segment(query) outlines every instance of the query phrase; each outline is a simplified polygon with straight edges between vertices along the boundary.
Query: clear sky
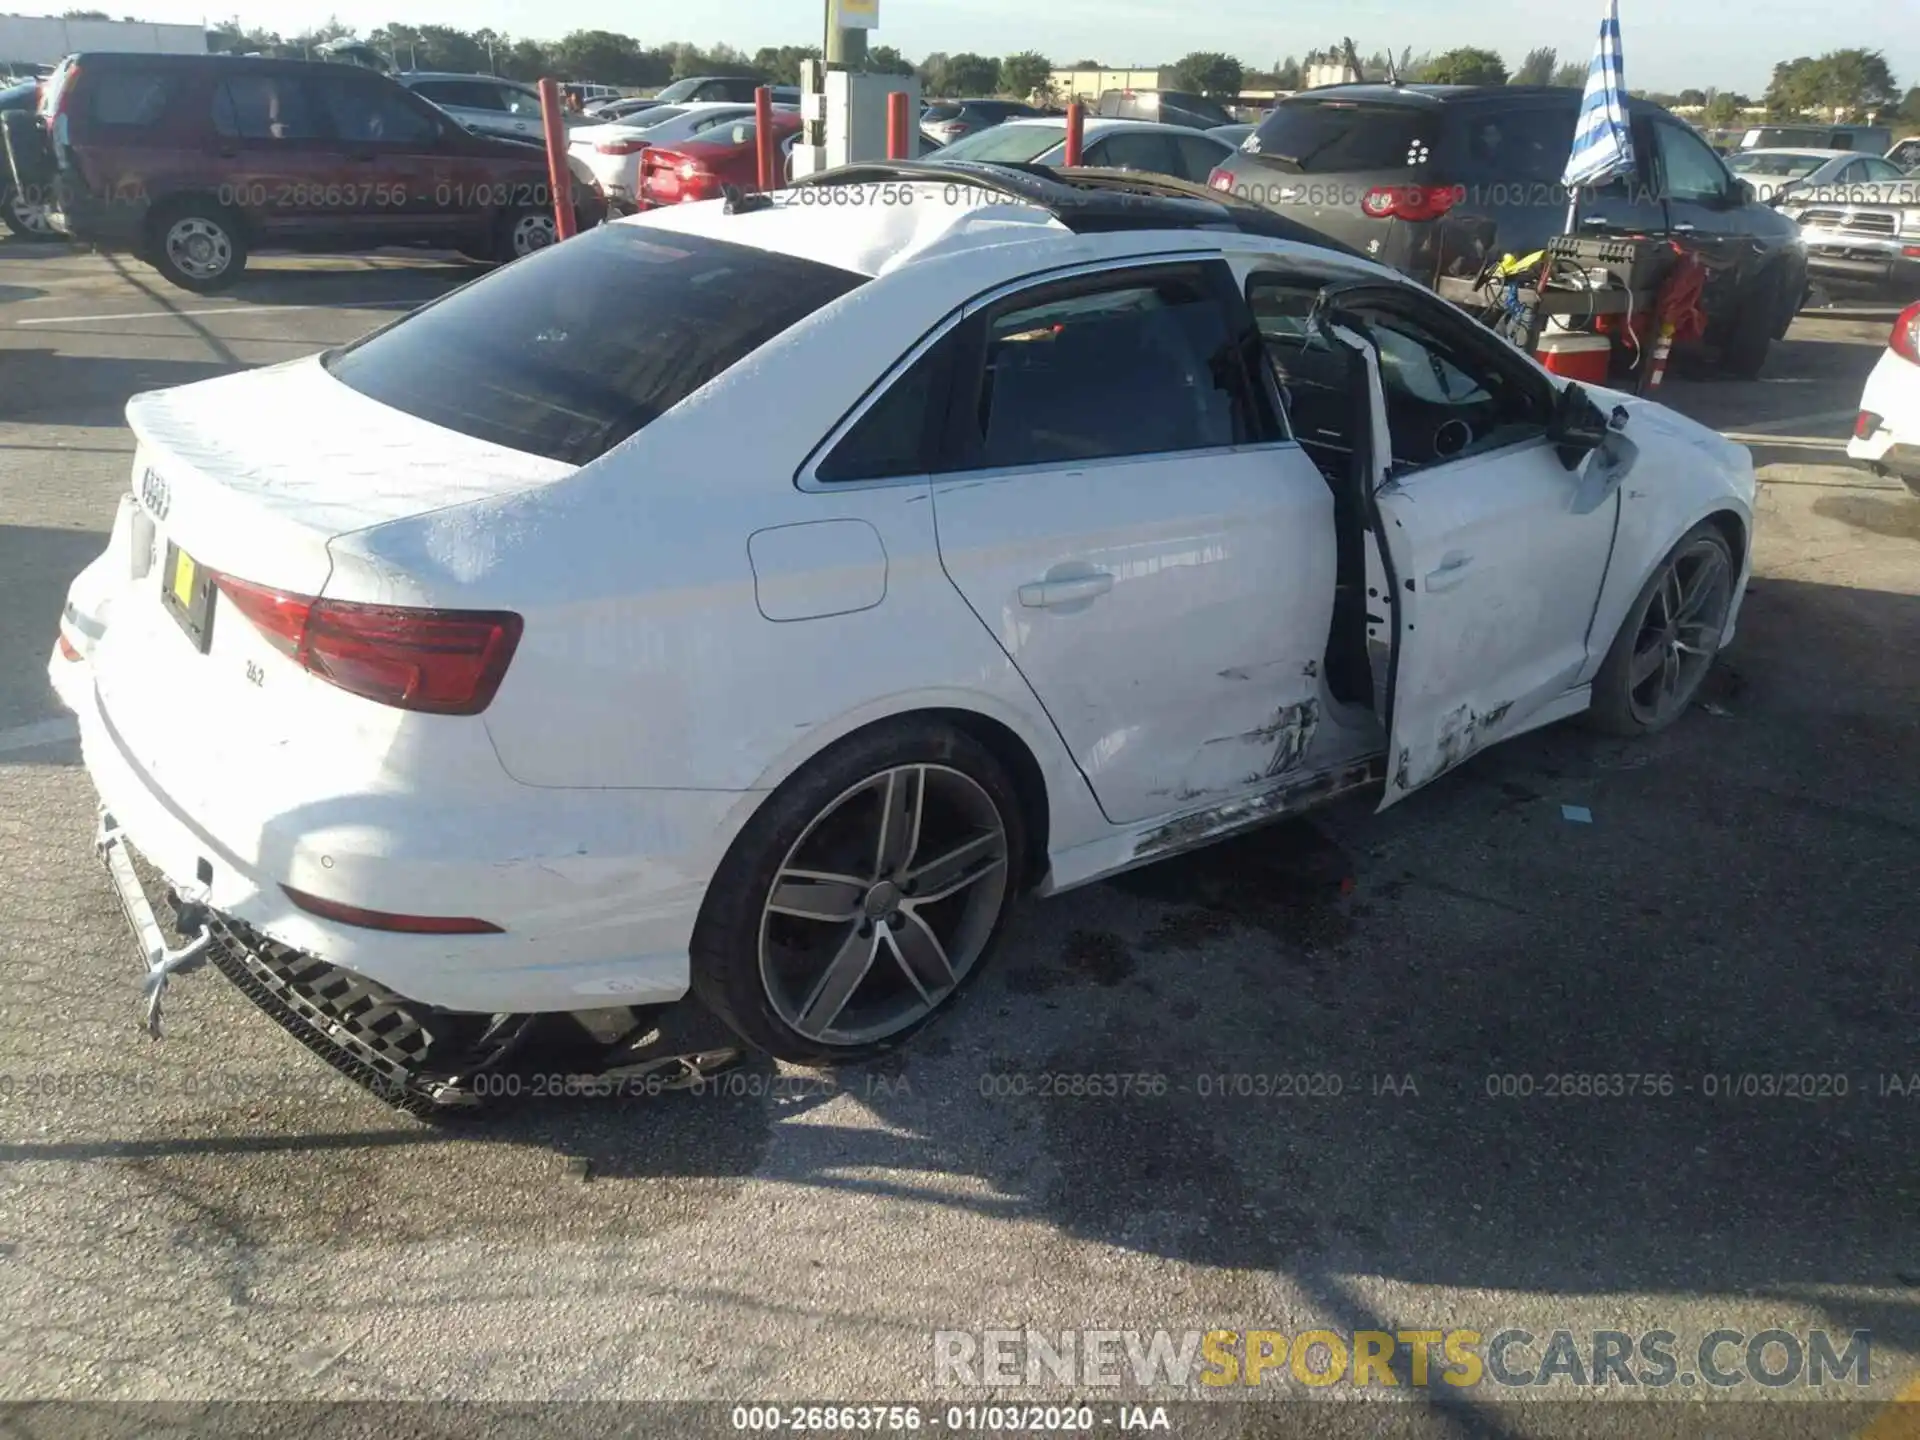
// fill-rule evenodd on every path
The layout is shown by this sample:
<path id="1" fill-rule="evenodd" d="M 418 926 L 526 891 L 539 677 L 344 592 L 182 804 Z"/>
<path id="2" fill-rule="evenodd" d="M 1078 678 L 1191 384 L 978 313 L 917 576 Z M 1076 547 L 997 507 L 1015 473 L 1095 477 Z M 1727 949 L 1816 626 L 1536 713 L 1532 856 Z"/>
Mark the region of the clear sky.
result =
<path id="1" fill-rule="evenodd" d="M 1481 0 L 1471 4 L 1405 0 L 880 0 L 880 29 L 872 38 L 917 58 L 934 49 L 995 54 L 1037 49 L 1062 64 L 1089 57 L 1110 65 L 1167 61 L 1193 50 L 1221 50 L 1259 68 L 1350 34 L 1362 53 L 1389 47 L 1439 51 L 1466 44 L 1498 49 L 1511 65 L 1535 45 L 1554 45 L 1564 62 L 1589 58 L 1597 35 L 1601 0 Z M 236 10 L 242 22 L 294 34 L 333 15 L 363 31 L 387 22 L 447 24 L 550 39 L 572 29 L 597 28 L 629 33 L 648 44 L 679 40 L 710 44 L 723 41 L 750 51 L 762 45 L 818 42 L 824 9 L 819 0 L 357 0 L 85 0 L 105 10 L 157 21 L 217 20 Z M 1631 87 L 1661 90 L 1715 86 L 1759 94 L 1778 60 L 1852 46 L 1883 49 L 1902 87 L 1920 84 L 1920 0 L 1854 0 L 1824 4 L 1801 0 L 1621 0 L 1626 73 Z"/>

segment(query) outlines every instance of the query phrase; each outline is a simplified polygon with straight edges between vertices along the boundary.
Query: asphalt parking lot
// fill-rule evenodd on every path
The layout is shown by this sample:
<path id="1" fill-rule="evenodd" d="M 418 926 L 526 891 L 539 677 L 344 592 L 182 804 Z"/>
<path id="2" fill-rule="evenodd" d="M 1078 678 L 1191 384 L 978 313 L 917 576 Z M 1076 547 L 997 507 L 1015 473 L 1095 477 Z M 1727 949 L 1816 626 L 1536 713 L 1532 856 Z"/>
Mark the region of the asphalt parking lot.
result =
<path id="1" fill-rule="evenodd" d="M 356 335 L 473 273 L 425 258 L 266 262 L 229 296 L 190 297 L 134 263 L 0 240 L 0 1074 L 0 1399 L 941 1399 L 981 1393 L 935 1388 L 933 1332 L 1006 1328 L 1378 1330 L 1872 1331 L 1871 1401 L 1898 1394 L 1920 1366 L 1920 936 L 1911 895 L 1920 846 L 1920 500 L 1845 465 L 1844 438 L 1888 318 L 1803 316 L 1758 383 L 1675 380 L 1669 402 L 1752 444 L 1763 471 L 1758 576 L 1737 642 L 1702 708 L 1658 741 L 1634 746 L 1563 726 L 1487 754 L 1385 817 L 1360 802 L 1025 910 L 993 973 L 905 1058 L 827 1080 L 751 1064 L 711 1092 L 619 1101 L 522 1101 L 482 1125 L 439 1130 L 390 1113 L 320 1065 L 210 971 L 175 986 L 165 1042 L 139 1030 L 134 953 L 92 846 L 95 801 L 42 669 L 68 579 L 99 551 L 131 458 L 121 407 L 131 393 L 294 357 Z M 1544 1434 L 1549 1412 L 1476 1389 L 1441 1397 L 1436 1434 Z M 1545 1076 L 1672 1076 L 1633 1098 L 1545 1098 Z M 1165 1076 L 1164 1093 L 1053 1098 L 1044 1076 Z M 1832 1401 L 1834 1394 L 1748 1385 L 1710 1398 L 1755 1406 Z M 1744 1077 L 1820 1076 L 1815 1099 L 1747 1094 Z M 1317 1076 L 1316 1099 L 1263 1097 L 1277 1076 Z M 1760 1434 L 1757 1407 L 1725 1433 Z"/>

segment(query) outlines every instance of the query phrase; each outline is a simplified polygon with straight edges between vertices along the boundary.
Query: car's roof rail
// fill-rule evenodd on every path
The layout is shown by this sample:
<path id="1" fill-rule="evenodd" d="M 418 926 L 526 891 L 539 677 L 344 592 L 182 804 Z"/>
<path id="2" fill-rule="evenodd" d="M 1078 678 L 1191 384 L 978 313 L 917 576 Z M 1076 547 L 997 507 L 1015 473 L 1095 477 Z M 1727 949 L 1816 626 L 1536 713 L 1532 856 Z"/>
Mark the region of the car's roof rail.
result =
<path id="1" fill-rule="evenodd" d="M 1057 167 L 960 161 L 888 161 L 857 162 L 796 179 L 794 185 L 821 186 L 921 181 L 965 186 L 1043 209 L 1075 233 L 1162 229 L 1234 230 L 1328 250 L 1353 258 L 1366 259 L 1356 250 L 1236 195 L 1171 177 L 1095 167 Z"/>

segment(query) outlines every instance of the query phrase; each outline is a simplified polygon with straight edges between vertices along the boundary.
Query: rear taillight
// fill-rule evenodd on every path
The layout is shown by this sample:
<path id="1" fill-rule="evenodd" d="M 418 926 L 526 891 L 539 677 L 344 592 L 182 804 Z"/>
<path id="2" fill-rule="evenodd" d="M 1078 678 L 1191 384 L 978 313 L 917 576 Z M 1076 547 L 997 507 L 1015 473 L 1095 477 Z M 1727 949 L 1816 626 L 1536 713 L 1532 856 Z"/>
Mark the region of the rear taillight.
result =
<path id="1" fill-rule="evenodd" d="M 647 199 L 663 205 L 715 198 L 721 194 L 723 187 L 718 177 L 702 162 L 677 152 L 655 149 L 648 158 L 644 183 Z"/>
<path id="2" fill-rule="evenodd" d="M 1234 187 L 1234 177 L 1231 172 L 1223 168 L 1215 168 L 1211 173 L 1208 180 L 1208 185 L 1215 190 L 1231 193 Z"/>
<path id="3" fill-rule="evenodd" d="M 1854 435 L 1855 439 L 1868 440 L 1884 426 L 1884 417 L 1874 412 L 1862 410 L 1857 417 Z"/>
<path id="4" fill-rule="evenodd" d="M 1894 352 L 1910 362 L 1920 365 L 1920 303 L 1915 303 L 1903 311 L 1897 319 L 1892 330 L 1890 345 Z"/>
<path id="5" fill-rule="evenodd" d="M 214 579 L 222 595 L 253 624 L 274 647 L 319 678 L 369 700 L 407 710 L 444 715 L 479 715 L 496 695 L 523 630 L 518 614 L 368 605 L 297 595 L 219 574 Z"/>
<path id="6" fill-rule="evenodd" d="M 1362 200 L 1362 211 L 1373 219 L 1397 219 L 1416 222 L 1432 221 L 1443 217 L 1466 197 L 1463 187 L 1390 186 L 1373 188 Z"/>
<path id="7" fill-rule="evenodd" d="M 647 147 L 643 140 L 629 138 L 616 140 L 601 139 L 594 144 L 595 152 L 604 155 L 628 155 L 643 152 Z"/>

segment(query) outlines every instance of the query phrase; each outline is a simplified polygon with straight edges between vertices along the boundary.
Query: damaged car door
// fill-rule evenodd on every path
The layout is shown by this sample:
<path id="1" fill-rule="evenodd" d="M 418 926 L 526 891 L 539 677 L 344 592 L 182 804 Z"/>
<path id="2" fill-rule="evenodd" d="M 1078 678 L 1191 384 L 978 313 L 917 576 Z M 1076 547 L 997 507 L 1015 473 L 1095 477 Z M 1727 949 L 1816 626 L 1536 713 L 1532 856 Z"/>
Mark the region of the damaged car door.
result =
<path id="1" fill-rule="evenodd" d="M 1271 787 L 1310 767 L 1336 572 L 1332 498 L 1316 469 L 1291 439 L 1260 373 L 1259 337 L 1226 263 L 1209 259 L 1104 268 L 983 299 L 964 316 L 944 458 L 932 484 L 941 558 L 951 580 L 1018 668 L 1058 728 L 1108 819 L 1125 825 Z"/>
<path id="2" fill-rule="evenodd" d="M 1362 350 L 1373 394 L 1374 524 L 1391 585 L 1394 630 L 1392 678 L 1381 711 L 1390 735 L 1384 810 L 1489 745 L 1586 709 L 1587 693 L 1577 683 L 1587 661 L 1595 613 L 1611 557 L 1620 504 L 1619 484 L 1588 484 L 1591 452 L 1559 433 L 1559 396 L 1546 376 L 1505 343 L 1441 302 L 1406 286 L 1352 288 L 1327 296 L 1327 318 L 1340 338 Z"/>

